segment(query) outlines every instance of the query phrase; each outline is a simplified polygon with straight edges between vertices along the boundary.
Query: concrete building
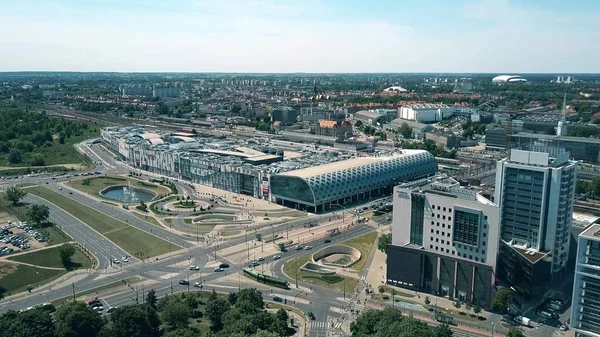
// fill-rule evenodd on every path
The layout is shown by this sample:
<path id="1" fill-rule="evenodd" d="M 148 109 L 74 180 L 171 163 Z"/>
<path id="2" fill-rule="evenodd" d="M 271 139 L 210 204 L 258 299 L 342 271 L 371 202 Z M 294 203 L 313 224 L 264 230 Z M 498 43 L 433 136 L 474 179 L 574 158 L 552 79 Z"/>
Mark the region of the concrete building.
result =
<path id="1" fill-rule="evenodd" d="M 498 149 L 502 150 L 506 149 L 507 143 L 507 129 L 500 127 L 496 128 L 490 128 L 486 129 L 485 134 L 485 138 L 486 148 L 493 149 Z"/>
<path id="2" fill-rule="evenodd" d="M 392 245 L 388 246 L 387 265 L 387 283 L 401 287 L 433 294 L 489 308 L 492 296 L 500 229 L 498 206 L 478 193 L 460 186 L 458 182 L 443 175 L 402 184 L 394 188 L 393 203 Z"/>
<path id="3" fill-rule="evenodd" d="M 540 294 L 550 282 L 555 280 L 563 274 L 568 260 L 569 241 L 573 210 L 577 163 L 569 159 L 569 153 L 565 152 L 553 158 L 547 153 L 516 150 L 511 150 L 510 157 L 501 160 L 497 163 L 495 201 L 500 206 L 500 218 L 502 225 L 500 251 L 499 275 L 504 278 L 520 292 L 526 295 Z"/>
<path id="4" fill-rule="evenodd" d="M 426 133 L 434 131 L 436 129 L 432 125 L 428 124 L 419 123 L 414 121 L 397 118 L 389 122 L 391 123 L 384 126 L 388 129 L 397 129 L 401 127 L 405 123 L 412 129 L 413 133 L 413 137 L 417 139 L 423 139 Z"/>
<path id="5" fill-rule="evenodd" d="M 600 139 L 568 136 L 560 136 L 544 134 L 523 133 L 513 134 L 511 139 L 512 147 L 525 150 L 532 151 L 549 152 L 552 156 L 568 151 L 574 160 L 581 160 L 595 163 L 600 162 Z"/>
<path id="6" fill-rule="evenodd" d="M 397 111 L 390 109 L 374 109 L 372 110 L 360 110 L 354 114 L 354 119 L 361 121 L 366 124 L 371 125 L 377 125 L 377 121 L 380 119 L 385 122 L 389 122 L 396 117 Z"/>
<path id="7" fill-rule="evenodd" d="M 322 165 L 271 175 L 270 183 L 272 196 L 277 203 L 295 208 L 302 208 L 317 213 L 333 207 L 380 195 L 390 194 L 394 186 L 401 182 L 417 179 L 435 174 L 437 170 L 437 163 L 434 156 L 423 150 L 404 150 L 400 153 L 392 156 L 370 157 L 360 157 Z"/>
<path id="8" fill-rule="evenodd" d="M 600 337 L 600 224 L 592 224 L 583 232 L 578 236 L 577 257 L 574 278 L 571 312 L 570 327 L 579 336 Z"/>
<path id="9" fill-rule="evenodd" d="M 167 98 L 178 98 L 181 94 L 181 89 L 177 88 L 166 88 L 154 87 L 152 91 L 152 96 L 154 97 Z"/>
<path id="10" fill-rule="evenodd" d="M 297 122 L 298 115 L 297 111 L 291 108 L 285 107 L 281 108 L 272 112 L 272 120 L 274 121 L 278 121 L 284 124 L 293 124 Z"/>
<path id="11" fill-rule="evenodd" d="M 410 120 L 422 123 L 430 123 L 437 122 L 441 121 L 446 118 L 452 117 L 454 113 L 452 109 L 448 106 L 443 104 L 417 104 L 415 105 L 411 105 L 403 106 L 398 109 L 398 117 L 402 119 Z"/>
<path id="12" fill-rule="evenodd" d="M 148 96 L 152 95 L 153 92 L 151 87 L 147 87 L 136 86 L 132 87 L 126 87 L 122 88 L 122 95 L 125 96 Z"/>
<path id="13" fill-rule="evenodd" d="M 452 134 L 445 134 L 438 132 L 429 132 L 425 134 L 425 139 L 432 140 L 438 145 L 443 147 L 447 149 L 451 149 L 460 148 L 461 146 L 462 137 L 457 136 Z"/>

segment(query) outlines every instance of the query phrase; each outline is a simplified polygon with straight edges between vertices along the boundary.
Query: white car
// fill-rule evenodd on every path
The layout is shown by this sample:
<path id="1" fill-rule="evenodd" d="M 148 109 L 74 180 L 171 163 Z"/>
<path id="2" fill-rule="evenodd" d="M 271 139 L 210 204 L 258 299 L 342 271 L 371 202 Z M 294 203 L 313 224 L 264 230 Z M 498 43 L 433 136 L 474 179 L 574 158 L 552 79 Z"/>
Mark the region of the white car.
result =
<path id="1" fill-rule="evenodd" d="M 118 264 L 120 263 L 120 260 L 116 258 L 115 258 L 113 262 L 113 263 Z"/>
<path id="2" fill-rule="evenodd" d="M 199 282 L 195 282 L 193 286 L 194 287 L 199 288 L 203 288 L 203 285 Z"/>
<path id="3" fill-rule="evenodd" d="M 129 262 L 128 258 L 127 257 L 123 257 L 121 260 L 124 262 Z"/>
<path id="4" fill-rule="evenodd" d="M 277 260 L 281 258 L 281 256 L 279 255 L 275 255 L 274 257 L 273 255 L 273 260 Z"/>
<path id="5" fill-rule="evenodd" d="M 200 270 L 200 267 L 195 265 L 193 265 L 189 267 L 189 270 L 192 271 L 196 271 Z"/>
<path id="6" fill-rule="evenodd" d="M 221 268 L 216 268 L 215 267 L 214 272 L 221 272 L 225 269 Z"/>

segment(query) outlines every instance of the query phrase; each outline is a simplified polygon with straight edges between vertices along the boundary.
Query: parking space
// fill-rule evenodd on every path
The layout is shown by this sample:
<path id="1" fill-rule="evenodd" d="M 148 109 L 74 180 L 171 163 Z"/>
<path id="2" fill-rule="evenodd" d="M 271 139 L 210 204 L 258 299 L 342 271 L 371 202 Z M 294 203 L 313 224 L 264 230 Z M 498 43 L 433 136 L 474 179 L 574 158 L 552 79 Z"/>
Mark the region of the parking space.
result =
<path id="1" fill-rule="evenodd" d="M 47 240 L 45 236 L 33 228 L 25 222 L 15 222 L 9 221 L 7 224 L 0 227 L 0 256 L 6 256 L 17 252 L 44 247 Z"/>

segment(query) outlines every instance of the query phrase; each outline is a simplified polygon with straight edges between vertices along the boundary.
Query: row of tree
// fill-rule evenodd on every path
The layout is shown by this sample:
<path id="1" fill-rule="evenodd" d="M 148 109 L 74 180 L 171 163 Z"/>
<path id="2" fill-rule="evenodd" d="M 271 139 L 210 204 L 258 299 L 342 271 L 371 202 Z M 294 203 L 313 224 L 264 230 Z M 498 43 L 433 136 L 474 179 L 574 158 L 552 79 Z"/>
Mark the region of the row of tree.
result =
<path id="1" fill-rule="evenodd" d="M 117 308 L 110 316 L 101 317 L 98 313 L 82 302 L 71 302 L 61 306 L 53 315 L 44 307 L 23 312 L 9 311 L 0 317 L 0 337 L 147 337 L 190 337 L 194 336 L 263 337 L 283 337 L 294 333 L 288 327 L 288 316 L 286 310 L 280 309 L 274 314 L 265 311 L 262 295 L 257 289 L 244 289 L 236 293 L 232 293 L 226 298 L 213 292 L 206 299 L 202 293 L 185 293 L 167 296 L 158 300 L 153 289 L 149 291 L 144 304 L 130 305 Z M 205 319 L 210 322 L 210 329 L 202 332 L 197 326 L 190 326 L 191 322 Z"/>
<path id="2" fill-rule="evenodd" d="M 600 198 L 600 177 L 595 177 L 590 181 L 579 179 L 576 184 L 576 193 L 580 193 L 581 194 L 586 193 L 590 196 L 596 198 Z"/>

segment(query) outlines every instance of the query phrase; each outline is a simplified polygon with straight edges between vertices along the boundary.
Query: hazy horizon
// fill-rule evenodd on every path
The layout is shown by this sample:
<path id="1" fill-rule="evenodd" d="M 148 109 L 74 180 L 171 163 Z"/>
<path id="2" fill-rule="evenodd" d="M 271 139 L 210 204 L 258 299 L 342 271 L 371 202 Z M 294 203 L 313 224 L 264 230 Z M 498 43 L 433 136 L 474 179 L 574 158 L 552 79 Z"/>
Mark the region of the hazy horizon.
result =
<path id="1" fill-rule="evenodd" d="M 39 72 L 201 73 L 336 74 L 344 73 L 509 74 L 600 74 L 600 47 L 592 41 L 600 41 L 600 33 L 596 23 L 600 17 L 600 2 L 581 0 L 576 3 L 553 0 L 490 0 L 458 1 L 426 0 L 409 5 L 383 0 L 370 1 L 264 0 L 233 1 L 175 0 L 171 2 L 99 0 L 91 3 L 68 0 L 42 2 L 25 0 L 0 5 L 0 45 L 4 46 L 0 59 L 0 72 Z"/>

